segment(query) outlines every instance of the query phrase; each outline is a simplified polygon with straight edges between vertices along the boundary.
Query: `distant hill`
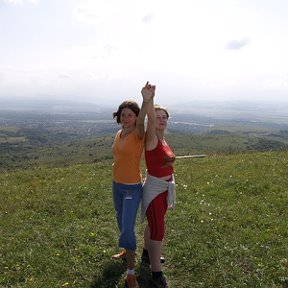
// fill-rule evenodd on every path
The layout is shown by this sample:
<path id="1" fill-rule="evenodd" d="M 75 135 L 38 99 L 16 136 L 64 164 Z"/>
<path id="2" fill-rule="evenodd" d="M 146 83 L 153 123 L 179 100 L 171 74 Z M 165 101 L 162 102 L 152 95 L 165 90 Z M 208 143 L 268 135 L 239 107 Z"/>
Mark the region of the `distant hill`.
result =
<path id="1" fill-rule="evenodd" d="M 178 120 L 183 115 L 189 115 L 189 117 L 199 117 L 208 119 L 209 121 L 214 120 L 242 120 L 254 122 L 268 122 L 284 124 L 288 124 L 288 117 L 287 113 L 288 109 L 288 102 L 272 102 L 239 101 L 205 101 L 199 100 L 197 101 L 193 101 L 177 102 L 168 106 L 170 112 L 172 117 L 177 116 Z M 78 97 L 76 101 L 74 96 L 63 98 L 56 98 L 49 96 L 40 96 L 38 97 L 32 97 L 0 98 L 0 111 L 17 111 L 53 113 L 71 113 L 108 112 L 110 117 L 112 111 L 114 111 L 119 103 L 109 103 L 108 100 L 106 104 L 97 102 L 97 97 L 95 97 L 95 101 L 79 100 L 82 97 Z"/>
<path id="2" fill-rule="evenodd" d="M 84 101 L 68 100 L 48 98 L 34 98 L 22 97 L 24 98 L 18 97 L 20 98 L 6 99 L 0 99 L 0 111 L 4 110 L 24 111 L 29 112 L 33 111 L 36 112 L 65 113 L 88 112 L 97 112 L 101 111 L 105 109 L 105 107 L 94 103 Z"/>
<path id="3" fill-rule="evenodd" d="M 176 104 L 171 107 L 174 113 L 179 114 L 189 114 L 197 116 L 204 116 L 213 119 L 230 119 L 248 120 L 256 122 L 262 121 L 267 122 L 279 123 L 288 124 L 288 102 L 272 102 L 265 101 L 261 102 L 251 101 L 213 101 L 209 102 L 199 100 L 201 101 L 189 101 L 181 103 Z"/>

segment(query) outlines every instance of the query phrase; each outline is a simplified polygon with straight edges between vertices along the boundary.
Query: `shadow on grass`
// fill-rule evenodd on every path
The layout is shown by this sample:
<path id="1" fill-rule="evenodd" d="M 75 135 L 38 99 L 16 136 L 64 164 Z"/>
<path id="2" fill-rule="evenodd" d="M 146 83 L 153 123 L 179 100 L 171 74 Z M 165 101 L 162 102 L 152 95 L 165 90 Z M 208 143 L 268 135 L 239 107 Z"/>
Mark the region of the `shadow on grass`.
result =
<path id="1" fill-rule="evenodd" d="M 103 268 L 102 274 L 95 276 L 93 282 L 89 288 L 115 288 L 113 287 L 125 288 L 127 287 L 124 282 L 122 278 L 123 274 L 127 268 L 127 261 L 111 261 L 106 264 Z M 151 271 L 149 265 L 140 263 L 136 269 L 137 278 L 140 288 L 151 288 L 151 284 L 150 284 L 149 280 L 151 276 Z"/>
<path id="2" fill-rule="evenodd" d="M 110 261 L 112 262 L 108 262 L 103 268 L 103 271 L 101 275 L 99 275 L 95 276 L 93 282 L 90 287 L 91 288 L 107 288 L 118 287 L 117 285 L 119 282 L 124 272 L 127 268 L 127 266 L 126 262 L 122 261 Z"/>
<path id="3" fill-rule="evenodd" d="M 151 288 L 151 284 L 150 284 L 149 280 L 151 277 L 151 271 L 149 265 L 147 264 L 140 263 L 140 264 L 137 268 L 137 277 L 139 285 L 142 288 Z"/>
<path id="4" fill-rule="evenodd" d="M 288 279 L 285 279 L 283 283 L 282 282 L 283 288 L 288 288 Z"/>

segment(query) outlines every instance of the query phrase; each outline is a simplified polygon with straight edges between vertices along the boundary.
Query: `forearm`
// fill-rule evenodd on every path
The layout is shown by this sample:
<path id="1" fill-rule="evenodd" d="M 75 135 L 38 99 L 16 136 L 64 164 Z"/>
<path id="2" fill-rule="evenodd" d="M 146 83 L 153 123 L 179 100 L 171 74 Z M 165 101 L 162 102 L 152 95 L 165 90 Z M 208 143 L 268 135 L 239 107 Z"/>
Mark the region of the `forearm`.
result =
<path id="1" fill-rule="evenodd" d="M 149 104 L 148 110 L 147 113 L 148 119 L 146 131 L 146 143 L 145 143 L 147 150 L 151 150 L 155 148 L 157 143 L 157 138 L 155 133 L 156 131 L 156 115 L 154 107 L 154 101 L 152 100 Z"/>
<path id="2" fill-rule="evenodd" d="M 151 101 L 149 101 L 148 106 L 147 113 L 148 121 L 150 124 L 154 124 L 156 121 L 156 116 L 154 106 L 154 99 L 151 99 Z"/>
<path id="3" fill-rule="evenodd" d="M 152 107 L 154 106 L 153 101 L 154 95 L 155 97 L 155 92 L 156 86 L 154 85 L 149 84 L 148 80 L 147 82 L 143 88 L 142 88 L 141 92 L 143 99 L 141 107 L 139 114 L 137 118 L 137 125 L 136 123 L 138 135 L 142 138 L 142 134 L 144 138 L 145 130 L 144 124 L 145 120 L 145 116 L 147 115 L 149 109 L 149 113 L 152 113 L 152 110 L 151 105 Z"/>
<path id="4" fill-rule="evenodd" d="M 143 138 L 145 133 L 145 127 L 144 123 L 145 121 L 145 117 L 147 113 L 147 111 L 149 104 L 150 101 L 145 101 L 143 100 L 140 111 L 139 112 L 137 119 L 136 124 L 137 133 L 139 138 Z"/>
<path id="5" fill-rule="evenodd" d="M 148 111 L 148 109 L 150 105 L 151 100 L 149 101 L 144 101 L 143 99 L 142 103 L 137 119 L 137 125 L 142 124 L 144 125 L 145 117 Z"/>

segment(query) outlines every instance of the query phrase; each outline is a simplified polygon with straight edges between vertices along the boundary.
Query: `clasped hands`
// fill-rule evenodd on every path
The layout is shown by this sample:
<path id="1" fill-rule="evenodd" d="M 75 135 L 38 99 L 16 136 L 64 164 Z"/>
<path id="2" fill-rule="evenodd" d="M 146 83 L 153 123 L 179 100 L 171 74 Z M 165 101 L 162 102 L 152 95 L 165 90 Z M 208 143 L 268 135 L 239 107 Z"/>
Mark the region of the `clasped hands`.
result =
<path id="1" fill-rule="evenodd" d="M 144 101 L 147 102 L 151 100 L 155 95 L 156 86 L 155 85 L 151 85 L 148 80 L 145 85 L 141 90 L 141 93 Z"/>

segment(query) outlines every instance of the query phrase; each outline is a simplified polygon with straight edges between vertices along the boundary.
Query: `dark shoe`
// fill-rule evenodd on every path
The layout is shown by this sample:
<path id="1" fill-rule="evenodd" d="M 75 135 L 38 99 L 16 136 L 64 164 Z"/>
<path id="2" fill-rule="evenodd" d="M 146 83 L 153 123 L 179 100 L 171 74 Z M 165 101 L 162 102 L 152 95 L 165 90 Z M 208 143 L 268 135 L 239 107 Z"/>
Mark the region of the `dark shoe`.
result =
<path id="1" fill-rule="evenodd" d="M 142 253 L 141 258 L 141 262 L 148 265 L 149 263 L 150 265 L 150 262 L 149 255 L 144 253 Z M 165 263 L 165 259 L 162 255 L 160 258 L 160 262 L 161 264 Z"/>
<path id="2" fill-rule="evenodd" d="M 151 278 L 150 281 L 153 286 L 153 287 L 158 288 L 168 288 L 168 283 L 167 285 L 166 279 L 163 275 L 162 277 L 156 278 Z"/>
<path id="3" fill-rule="evenodd" d="M 150 261 L 148 253 L 142 253 L 141 258 L 141 260 L 142 264 L 150 264 Z"/>

